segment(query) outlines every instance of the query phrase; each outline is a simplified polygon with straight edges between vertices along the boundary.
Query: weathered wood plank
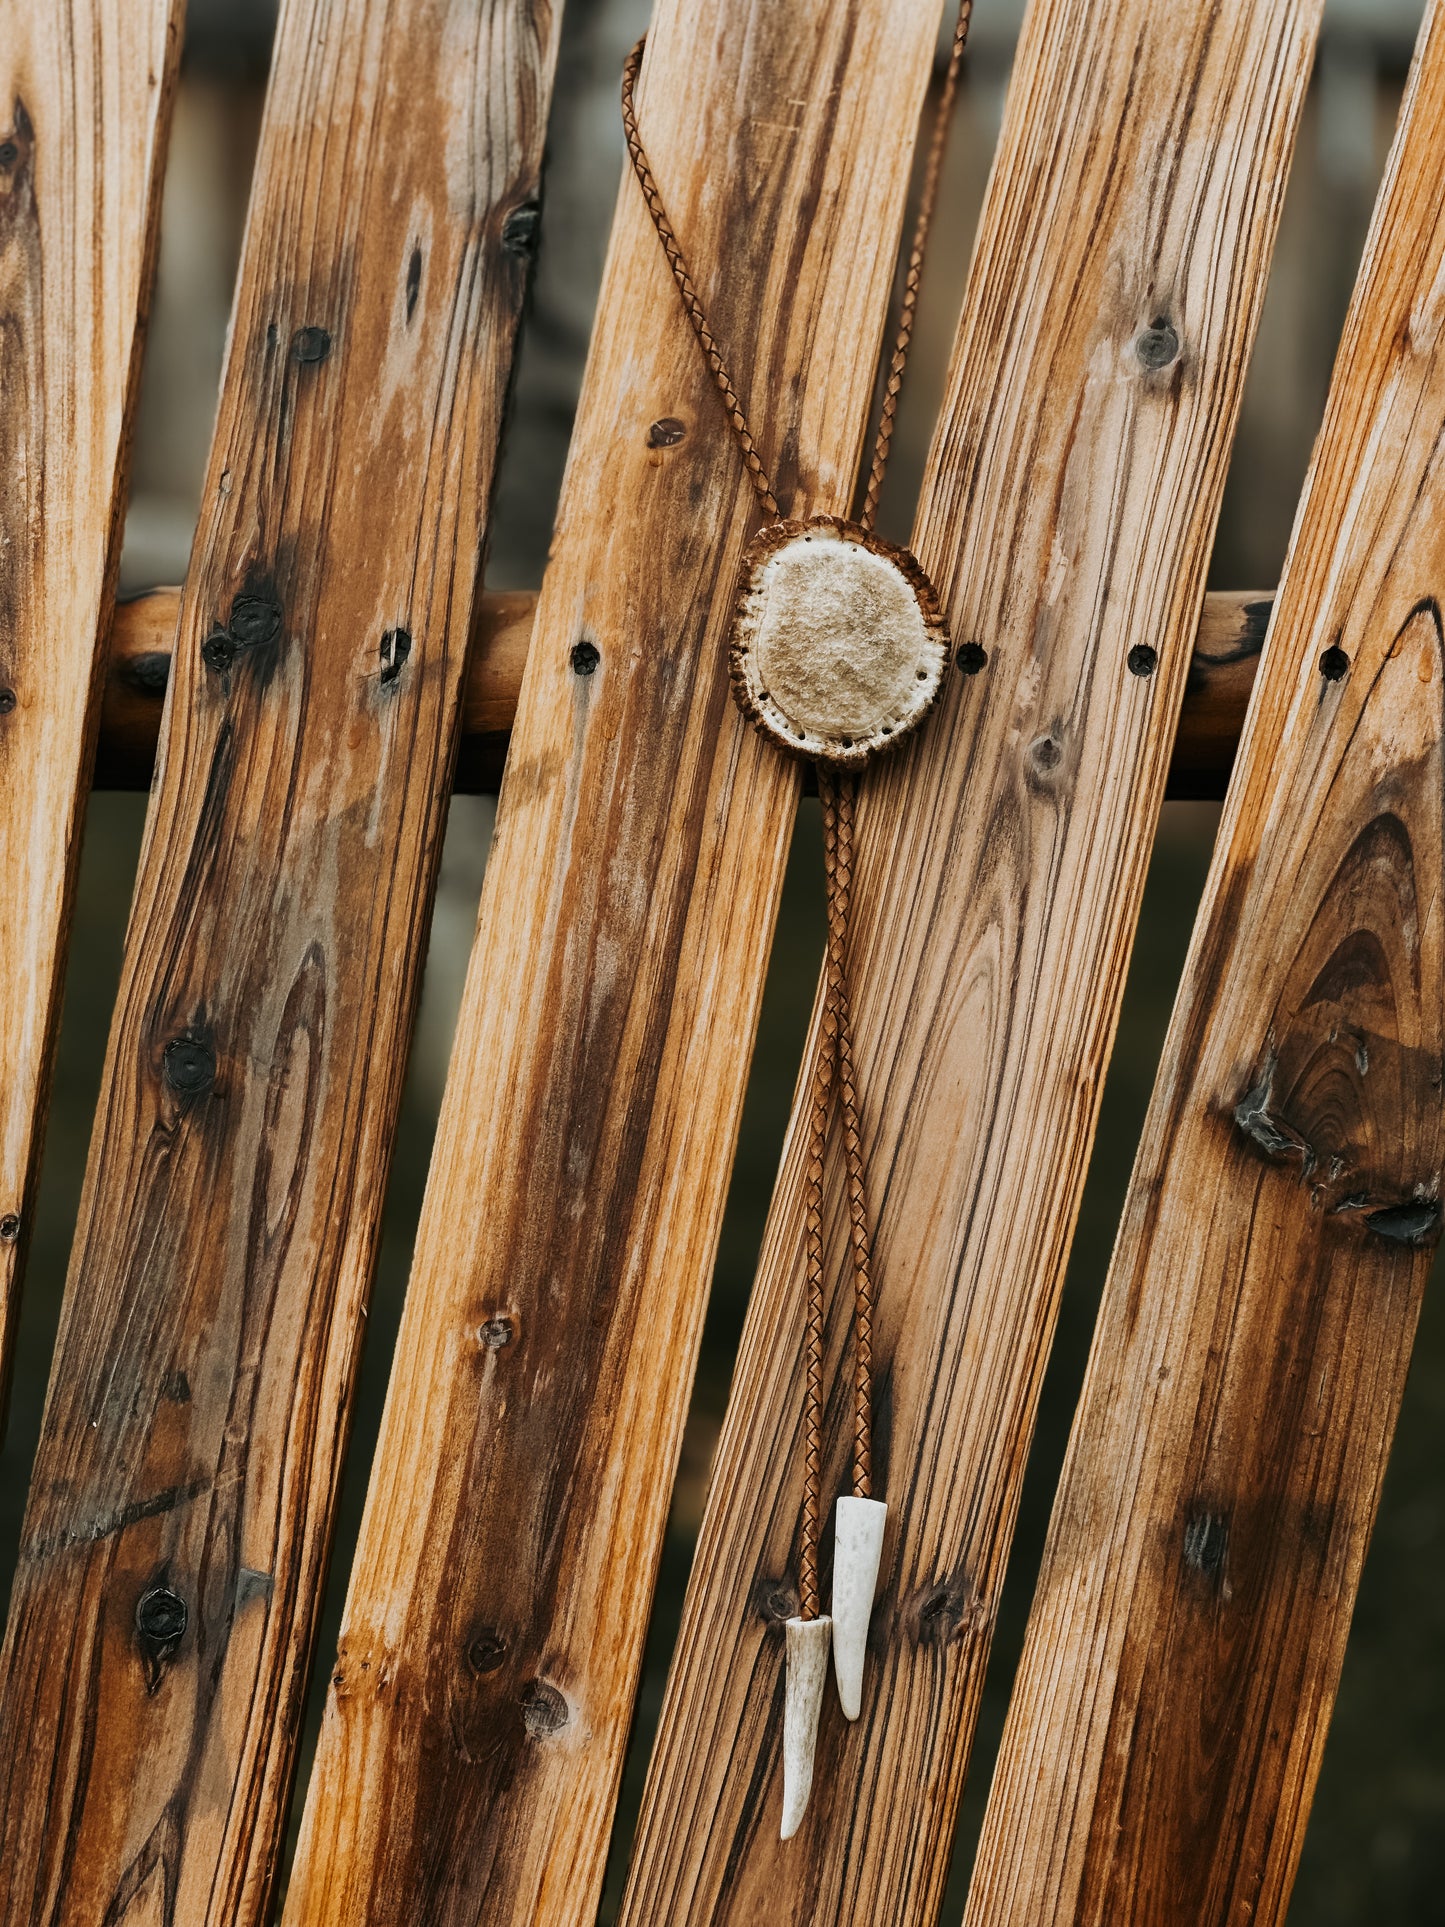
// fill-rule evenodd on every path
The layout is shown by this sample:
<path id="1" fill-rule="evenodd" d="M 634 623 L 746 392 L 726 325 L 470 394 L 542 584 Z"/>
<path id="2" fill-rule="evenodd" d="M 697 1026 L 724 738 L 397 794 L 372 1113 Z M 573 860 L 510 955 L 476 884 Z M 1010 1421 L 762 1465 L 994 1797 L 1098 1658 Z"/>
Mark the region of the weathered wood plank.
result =
<path id="1" fill-rule="evenodd" d="M 13 1332 L 36 1192 L 78 851 L 114 588 L 131 419 L 158 232 L 159 201 L 184 0 L 0 0 L 0 880 L 0 1294 L 0 1412 L 9 1380 Z"/>
<path id="2" fill-rule="evenodd" d="M 1196 798 L 1223 797 L 1272 605 L 1270 592 L 1215 592 L 1205 597 L 1170 765 L 1168 794 Z M 181 592 L 163 587 L 126 601 L 117 608 L 111 633 L 95 777 L 97 788 L 130 789 L 149 787 Z M 531 636 L 536 598 L 525 591 L 489 593 L 479 598 L 463 704 L 463 744 L 455 783 L 459 790 L 493 790 L 498 786 Z"/>
<path id="3" fill-rule="evenodd" d="M 922 740 L 864 784 L 854 876 L 853 1009 L 875 1229 L 874 1490 L 891 1512 L 860 1721 L 826 1706 L 810 1809 L 794 1841 L 778 1842 L 782 1622 L 794 1608 L 800 1490 L 807 1111 L 796 1109 L 746 1328 L 646 1794 L 623 1915 L 629 1923 L 923 1923 L 936 1919 L 1033 1419 L 1196 623 L 1225 468 L 1320 10 L 1291 0 L 1035 0 L 1021 42 L 918 525 L 916 552 L 947 596 L 955 638 L 982 643 L 988 666 L 954 685 Z M 837 1159 L 827 1209 L 837 1285 L 826 1326 L 826 1499 L 847 1488 L 852 1406 L 846 1224 Z"/>
<path id="4" fill-rule="evenodd" d="M 282 17 L 216 431 L 106 1071 L 7 1631 L 0 1698 L 0 1919 L 230 1923 L 262 1919 L 279 1843 L 449 780 L 490 479 L 527 260 L 558 17 L 553 0 L 288 0 Z"/>
<path id="5" fill-rule="evenodd" d="M 1445 1069 L 1445 697 L 1441 608 L 1445 605 L 1445 187 L 1445 6 L 1434 0 L 1369 242 L 1116 1252 L 1058 1500 L 970 1899 L 968 1923 L 1125 1923 L 1177 1918 L 1179 1894 L 1196 1923 L 1284 1921 L 1440 1217 Z"/>
<path id="6" fill-rule="evenodd" d="M 724 638 L 755 503 L 631 174 L 624 184 L 550 564 L 542 590 L 396 1361 L 286 1913 L 296 1923 L 593 1920 L 799 778 L 744 725 L 729 699 Z M 662 0 L 650 36 L 639 107 L 651 158 L 788 511 L 844 506 L 859 459 L 913 144 L 941 10 L 935 0 Z"/>

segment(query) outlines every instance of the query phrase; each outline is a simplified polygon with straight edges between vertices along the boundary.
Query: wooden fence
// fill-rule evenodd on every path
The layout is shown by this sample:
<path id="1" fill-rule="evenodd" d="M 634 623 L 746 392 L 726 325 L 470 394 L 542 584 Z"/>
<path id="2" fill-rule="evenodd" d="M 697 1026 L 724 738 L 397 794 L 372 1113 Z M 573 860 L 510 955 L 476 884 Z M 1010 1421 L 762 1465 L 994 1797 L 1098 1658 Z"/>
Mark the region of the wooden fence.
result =
<path id="1" fill-rule="evenodd" d="M 725 667 L 732 589 L 757 513 L 641 199 L 624 179 L 549 565 L 536 599 L 481 594 L 491 486 L 531 258 L 562 0 L 284 0 L 199 527 L 185 587 L 115 608 L 114 570 L 183 0 L 0 0 L 0 966 L 0 1336 L 7 1365 L 34 1201 L 83 804 L 91 779 L 151 785 L 144 847 L 0 1667 L 0 1923 L 107 1924 L 588 1922 L 595 1918 L 800 779 L 734 712 Z M 1284 1918 L 1439 1215 L 1445 1035 L 1441 432 L 1445 432 L 1445 0 L 1431 1 L 1279 599 L 1203 589 L 1323 0 L 1032 0 L 1019 48 L 913 537 L 969 658 L 924 737 L 867 780 L 859 810 L 854 1020 L 879 1277 L 876 1458 L 891 1517 L 861 1719 L 824 1719 L 814 1795 L 800 1835 L 778 1840 L 782 1623 L 795 1609 L 806 1117 L 794 1112 L 626 1880 L 627 1923 L 927 1923 L 937 1919 L 1026 1460 L 1161 801 L 1222 786 L 1250 699 L 1221 838 L 1107 1289 L 969 1899 L 969 1925 Z M 638 97 L 651 156 L 790 513 L 846 512 L 863 450 L 940 0 L 657 0 Z M 502 774 L 497 827 L 347 1607 L 283 1903 L 277 1879 L 448 793 Z M 828 1312 L 825 1490 L 844 1483 L 847 1307 Z M 841 1265 L 847 1211 L 831 1179 L 824 1224 Z"/>

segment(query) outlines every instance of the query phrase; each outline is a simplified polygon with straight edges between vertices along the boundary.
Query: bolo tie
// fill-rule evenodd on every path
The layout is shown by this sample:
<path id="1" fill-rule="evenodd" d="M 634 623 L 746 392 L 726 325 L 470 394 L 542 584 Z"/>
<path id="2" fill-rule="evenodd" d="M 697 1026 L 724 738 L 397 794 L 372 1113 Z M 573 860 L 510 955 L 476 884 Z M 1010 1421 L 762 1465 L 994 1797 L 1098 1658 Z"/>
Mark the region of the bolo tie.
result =
<path id="1" fill-rule="evenodd" d="M 912 734 L 939 698 L 949 654 L 947 626 L 935 590 L 913 555 L 877 536 L 875 524 L 914 327 L 924 259 L 973 4 L 962 0 L 928 151 L 869 477 L 855 520 L 823 513 L 800 519 L 784 517 L 645 154 L 633 100 L 646 37 L 629 54 L 622 75 L 622 112 L 628 152 L 644 200 L 765 518 L 745 552 L 728 650 L 731 691 L 749 722 L 778 749 L 814 763 L 823 819 L 827 930 L 823 1005 L 811 1078 L 805 1212 L 806 1275 L 798 1612 L 785 1622 L 782 1839 L 797 1833 L 811 1794 L 816 1737 L 830 1654 L 842 1711 L 851 1722 L 860 1715 L 867 1639 L 883 1546 L 887 1507 L 874 1493 L 871 1462 L 873 1279 L 859 1100 L 854 1061 L 848 958 L 857 782 L 865 765 Z M 854 1414 L 851 1491 L 835 1500 L 831 1610 L 823 1613 L 818 1576 L 822 1463 L 822 1367 L 825 1285 L 822 1201 L 829 1123 L 836 1104 L 844 1147 L 853 1295 Z"/>

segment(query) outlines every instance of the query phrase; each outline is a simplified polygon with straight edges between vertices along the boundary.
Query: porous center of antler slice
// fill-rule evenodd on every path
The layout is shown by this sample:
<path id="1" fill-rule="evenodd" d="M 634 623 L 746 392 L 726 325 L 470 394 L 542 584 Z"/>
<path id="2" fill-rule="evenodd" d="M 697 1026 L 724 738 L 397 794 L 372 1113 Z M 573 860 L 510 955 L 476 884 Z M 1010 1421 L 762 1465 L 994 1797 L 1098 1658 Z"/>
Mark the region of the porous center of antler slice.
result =
<path id="1" fill-rule="evenodd" d="M 767 559 L 759 571 L 757 616 L 753 639 L 757 678 L 776 709 L 810 737 L 872 739 L 909 718 L 918 698 L 919 670 L 936 652 L 916 592 L 893 561 L 859 545 L 819 533 L 796 538 Z"/>

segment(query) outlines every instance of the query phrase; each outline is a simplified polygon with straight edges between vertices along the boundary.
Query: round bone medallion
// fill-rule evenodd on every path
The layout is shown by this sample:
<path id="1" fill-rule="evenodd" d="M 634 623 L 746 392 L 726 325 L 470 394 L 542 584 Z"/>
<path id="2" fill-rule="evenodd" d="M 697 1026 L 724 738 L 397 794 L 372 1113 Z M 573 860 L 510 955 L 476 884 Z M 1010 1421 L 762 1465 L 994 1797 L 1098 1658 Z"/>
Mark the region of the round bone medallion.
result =
<path id="1" fill-rule="evenodd" d="M 925 716 L 939 694 L 948 657 L 948 632 L 931 585 L 913 556 L 839 517 L 774 522 L 758 532 L 747 552 L 729 654 L 734 693 L 745 713 L 767 737 L 799 756 L 854 768 L 907 735 Z"/>

